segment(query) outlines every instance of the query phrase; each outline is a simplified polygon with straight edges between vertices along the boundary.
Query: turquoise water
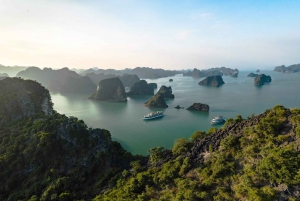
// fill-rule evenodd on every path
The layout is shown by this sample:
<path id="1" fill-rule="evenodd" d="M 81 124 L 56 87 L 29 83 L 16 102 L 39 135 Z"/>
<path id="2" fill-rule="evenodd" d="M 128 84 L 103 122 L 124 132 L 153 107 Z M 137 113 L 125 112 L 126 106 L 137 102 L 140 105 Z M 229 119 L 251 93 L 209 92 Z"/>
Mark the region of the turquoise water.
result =
<path id="1" fill-rule="evenodd" d="M 158 83 L 158 90 L 161 85 L 171 86 L 176 99 L 166 101 L 170 108 L 163 109 L 165 116 L 162 118 L 149 121 L 143 121 L 142 117 L 152 111 L 156 111 L 161 109 L 150 109 L 143 106 L 143 103 L 147 101 L 151 96 L 140 96 L 133 98 L 128 98 L 128 103 L 103 102 L 87 99 L 88 95 L 71 95 L 51 94 L 55 110 L 68 116 L 74 116 L 84 120 L 89 127 L 106 129 L 110 131 L 113 139 L 119 141 L 125 149 L 135 154 L 147 154 L 147 150 L 156 146 L 162 146 L 166 148 L 172 148 L 175 139 L 184 137 L 188 138 L 197 130 L 201 130 L 206 131 L 211 128 L 210 122 L 213 117 L 222 115 L 228 118 L 235 118 L 239 113 L 245 118 L 253 114 L 258 114 L 278 104 L 283 105 L 288 108 L 293 107 L 300 107 L 300 74 L 285 74 L 268 71 L 262 71 L 260 72 L 272 76 L 272 83 L 259 87 L 254 86 L 253 79 L 246 76 L 251 72 L 240 72 L 239 77 L 235 78 L 225 76 L 223 77 L 225 84 L 218 88 L 202 86 L 198 85 L 199 79 L 178 75 L 171 77 L 157 79 L 146 81 Z M 209 113 L 184 110 L 188 107 L 196 102 L 205 103 L 211 107 Z M 178 105 L 184 107 L 184 109 L 174 109 Z M 172 77 L 173 82 L 168 81 Z"/>

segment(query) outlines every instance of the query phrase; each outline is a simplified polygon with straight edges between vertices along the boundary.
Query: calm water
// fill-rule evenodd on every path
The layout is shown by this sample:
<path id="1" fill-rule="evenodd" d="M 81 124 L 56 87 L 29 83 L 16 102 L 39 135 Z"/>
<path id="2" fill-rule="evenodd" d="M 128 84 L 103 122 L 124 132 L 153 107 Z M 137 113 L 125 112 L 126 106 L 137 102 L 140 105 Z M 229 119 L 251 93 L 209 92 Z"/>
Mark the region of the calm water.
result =
<path id="1" fill-rule="evenodd" d="M 89 127 L 106 129 L 110 131 L 113 139 L 119 141 L 125 149 L 135 154 L 147 154 L 148 149 L 155 146 L 162 146 L 166 148 L 172 148 L 175 139 L 184 137 L 188 138 L 197 130 L 201 130 L 206 131 L 211 128 L 210 122 L 212 118 L 219 115 L 223 115 L 227 118 L 235 118 L 239 113 L 245 118 L 253 114 L 258 114 L 278 104 L 284 105 L 286 107 L 300 107 L 300 74 L 285 74 L 268 71 L 262 71 L 260 72 L 272 76 L 272 82 L 261 87 L 255 87 L 253 83 L 253 78 L 247 78 L 248 72 L 240 72 L 239 77 L 235 78 L 225 76 L 223 77 L 225 84 L 218 88 L 197 85 L 201 79 L 196 79 L 179 75 L 172 77 L 156 79 L 146 81 L 158 83 L 158 90 L 161 85 L 171 86 L 176 99 L 166 101 L 170 108 L 162 109 L 165 115 L 163 118 L 149 121 L 143 121 L 142 117 L 147 114 L 160 109 L 150 109 L 143 106 L 143 103 L 147 101 L 151 96 L 140 96 L 133 98 L 129 98 L 127 103 L 102 102 L 87 99 L 85 95 L 71 95 L 51 94 L 55 110 L 68 116 L 75 116 L 84 120 Z M 210 111 L 207 113 L 174 108 L 177 104 L 185 108 L 196 102 L 205 103 L 210 105 Z M 175 81 L 172 82 L 167 81 L 171 78 Z"/>

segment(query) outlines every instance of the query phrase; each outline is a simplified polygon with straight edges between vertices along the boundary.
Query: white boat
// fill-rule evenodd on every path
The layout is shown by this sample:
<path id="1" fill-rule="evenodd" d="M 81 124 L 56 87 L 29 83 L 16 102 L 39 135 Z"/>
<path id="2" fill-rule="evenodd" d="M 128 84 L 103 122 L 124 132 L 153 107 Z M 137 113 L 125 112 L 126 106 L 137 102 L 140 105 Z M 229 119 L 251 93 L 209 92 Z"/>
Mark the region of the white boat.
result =
<path id="1" fill-rule="evenodd" d="M 216 124 L 220 124 L 225 122 L 226 120 L 227 119 L 222 116 L 217 116 L 215 117 L 211 120 L 211 124 L 214 124 L 212 125 Z"/>
<path id="2" fill-rule="evenodd" d="M 165 116 L 164 115 L 162 111 L 155 111 L 157 112 L 152 112 L 147 115 L 143 117 L 143 120 L 148 120 L 157 118 Z"/>

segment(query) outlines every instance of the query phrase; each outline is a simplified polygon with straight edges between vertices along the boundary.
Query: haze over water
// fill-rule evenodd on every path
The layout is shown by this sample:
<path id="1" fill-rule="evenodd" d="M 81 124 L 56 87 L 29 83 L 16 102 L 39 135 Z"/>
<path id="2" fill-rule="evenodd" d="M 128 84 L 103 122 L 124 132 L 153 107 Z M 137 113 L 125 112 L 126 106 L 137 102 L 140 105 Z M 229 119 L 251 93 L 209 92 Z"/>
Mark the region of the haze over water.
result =
<path id="1" fill-rule="evenodd" d="M 284 74 L 271 71 L 260 71 L 272 77 L 272 82 L 259 87 L 254 86 L 253 81 L 255 79 L 247 76 L 250 72 L 242 71 L 237 78 L 222 76 L 225 84 L 218 88 L 201 86 L 197 83 L 204 78 L 197 79 L 180 75 L 170 77 L 151 80 L 146 81 L 158 83 L 157 91 L 162 85 L 171 86 L 176 99 L 170 99 L 166 101 L 169 107 L 165 109 L 150 109 L 143 106 L 143 103 L 147 101 L 151 96 L 141 96 L 130 98 L 129 97 L 127 103 L 104 102 L 87 99 L 88 95 L 58 94 L 51 94 L 55 110 L 68 116 L 74 116 L 84 120 L 89 127 L 106 129 L 110 131 L 113 139 L 120 142 L 125 149 L 135 154 L 147 154 L 147 150 L 152 147 L 161 146 L 168 148 L 172 148 L 175 139 L 184 137 L 188 138 L 197 130 L 207 131 L 213 126 L 209 123 L 214 116 L 222 115 L 228 118 L 235 118 L 239 113 L 245 118 L 253 114 L 259 114 L 270 108 L 278 104 L 283 105 L 288 108 L 300 107 L 300 78 L 300 73 L 288 74 Z M 194 103 L 207 103 L 211 107 L 209 112 L 188 111 L 186 108 L 193 104 Z M 149 121 L 143 121 L 142 117 L 151 112 L 161 110 L 166 114 L 163 118 Z M 185 108 L 185 109 L 174 109 L 177 104 Z M 169 82 L 171 77 L 175 81 Z M 219 128 L 222 126 L 215 126 Z"/>

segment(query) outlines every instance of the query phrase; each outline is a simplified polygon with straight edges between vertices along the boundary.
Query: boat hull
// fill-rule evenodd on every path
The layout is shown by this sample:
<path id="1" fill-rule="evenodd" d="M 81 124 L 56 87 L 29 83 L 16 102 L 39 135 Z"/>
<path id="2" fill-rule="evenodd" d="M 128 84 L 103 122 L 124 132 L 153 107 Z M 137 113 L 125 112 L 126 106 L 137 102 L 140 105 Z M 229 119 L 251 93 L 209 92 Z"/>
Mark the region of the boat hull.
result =
<path id="1" fill-rule="evenodd" d="M 143 120 L 150 120 L 160 118 L 164 116 L 163 114 L 161 115 L 149 117 L 144 117 Z"/>

